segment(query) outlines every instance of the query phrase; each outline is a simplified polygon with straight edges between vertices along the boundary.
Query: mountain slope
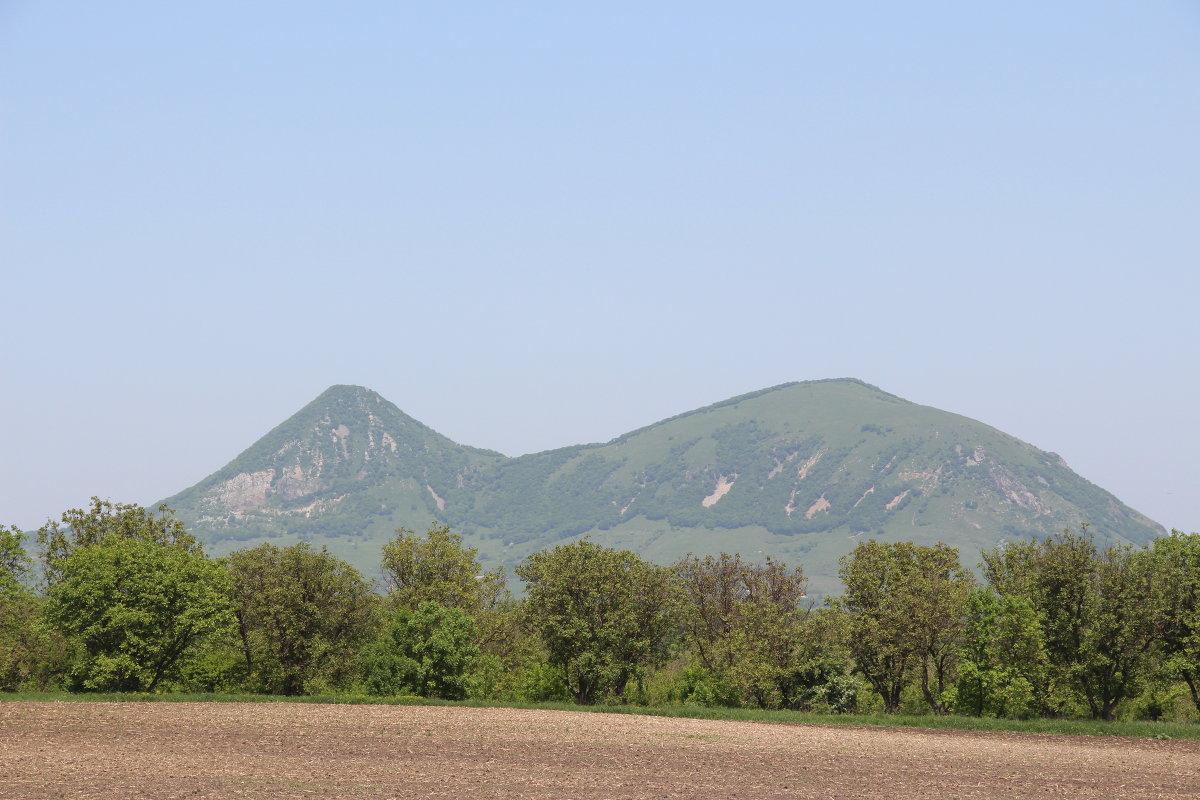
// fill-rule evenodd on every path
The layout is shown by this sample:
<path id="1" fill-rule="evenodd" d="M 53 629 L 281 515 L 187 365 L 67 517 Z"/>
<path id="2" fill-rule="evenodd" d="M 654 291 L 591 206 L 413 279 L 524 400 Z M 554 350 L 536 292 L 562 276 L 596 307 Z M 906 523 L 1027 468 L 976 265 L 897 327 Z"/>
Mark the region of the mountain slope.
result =
<path id="1" fill-rule="evenodd" d="M 217 545 L 227 540 L 241 542 L 264 539 L 360 537 L 378 528 L 390 533 L 396 525 L 419 520 L 423 525 L 445 505 L 432 486 L 466 485 L 505 459 L 501 454 L 459 445 L 410 417 L 372 391 L 356 386 L 333 386 L 217 472 L 165 501 L 204 539 Z"/>
<path id="2" fill-rule="evenodd" d="M 837 561 L 861 536 L 954 544 L 972 564 L 980 550 L 1002 541 L 1045 535 L 1086 522 L 1101 539 L 1143 543 L 1162 533 L 1162 528 L 1071 471 L 1061 459 L 974 420 L 907 401 L 853 379 L 787 384 L 734 398 L 644 427 L 601 445 L 581 445 L 513 458 L 456 444 L 410 418 L 376 394 L 360 387 L 333 387 L 213 476 L 167 501 L 218 552 L 268 539 L 320 541 L 373 575 L 378 569 L 378 548 L 398 525 L 422 529 L 433 519 L 451 524 L 491 563 L 514 564 L 530 552 L 582 534 L 668 562 L 688 552 L 740 551 L 749 556 L 772 555 L 805 565 L 818 592 L 835 588 Z"/>

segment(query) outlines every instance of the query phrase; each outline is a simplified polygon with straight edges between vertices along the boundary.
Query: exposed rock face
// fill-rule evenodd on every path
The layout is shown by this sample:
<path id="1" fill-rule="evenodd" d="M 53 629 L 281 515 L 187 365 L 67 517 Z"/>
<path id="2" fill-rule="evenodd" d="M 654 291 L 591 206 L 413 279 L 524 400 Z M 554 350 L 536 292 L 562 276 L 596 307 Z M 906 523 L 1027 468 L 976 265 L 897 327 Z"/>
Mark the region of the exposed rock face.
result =
<path id="1" fill-rule="evenodd" d="M 439 511 L 444 511 L 446 507 L 446 502 L 433 488 L 427 484 L 426 488 L 437 505 Z"/>
<path id="2" fill-rule="evenodd" d="M 289 468 L 283 470 L 279 480 L 274 486 L 275 490 L 288 500 L 293 500 L 319 491 L 325 486 L 320 479 L 322 463 L 318 460 L 307 469 L 298 462 Z"/>
<path id="3" fill-rule="evenodd" d="M 998 488 L 1006 499 L 1027 510 L 1037 513 L 1041 513 L 1042 505 L 1038 497 L 1025 486 L 1011 471 L 1000 465 L 994 464 L 989 467 L 989 473 Z"/>
<path id="4" fill-rule="evenodd" d="M 211 504 L 237 516 L 248 510 L 257 508 L 263 504 L 271 492 L 275 472 L 274 468 L 256 472 L 239 474 L 220 484 Z"/>
<path id="5" fill-rule="evenodd" d="M 823 494 L 805 511 L 805 519 L 813 519 L 819 513 L 823 512 L 828 513 L 832 506 Z"/>
<path id="6" fill-rule="evenodd" d="M 911 491 L 911 489 L 905 489 L 904 491 L 897 495 L 884 506 L 887 511 L 893 511 L 907 498 Z"/>
<path id="7" fill-rule="evenodd" d="M 700 502 L 703 507 L 708 508 L 714 505 L 732 489 L 737 476 L 732 476 L 732 480 L 721 474 L 718 479 L 716 486 L 713 492 Z"/>

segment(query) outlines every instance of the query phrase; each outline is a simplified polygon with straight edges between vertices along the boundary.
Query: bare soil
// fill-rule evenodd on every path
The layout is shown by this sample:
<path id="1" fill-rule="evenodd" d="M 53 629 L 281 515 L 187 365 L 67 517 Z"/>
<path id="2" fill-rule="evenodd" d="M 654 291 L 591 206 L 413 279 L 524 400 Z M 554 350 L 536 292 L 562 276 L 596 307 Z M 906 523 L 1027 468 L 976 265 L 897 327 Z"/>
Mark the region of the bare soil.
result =
<path id="1" fill-rule="evenodd" d="M 556 798 L 1006 798 L 1200 798 L 1200 742 L 726 722 L 556 711 L 427 707 L 204 703 L 0 703 L 0 798 Z"/>

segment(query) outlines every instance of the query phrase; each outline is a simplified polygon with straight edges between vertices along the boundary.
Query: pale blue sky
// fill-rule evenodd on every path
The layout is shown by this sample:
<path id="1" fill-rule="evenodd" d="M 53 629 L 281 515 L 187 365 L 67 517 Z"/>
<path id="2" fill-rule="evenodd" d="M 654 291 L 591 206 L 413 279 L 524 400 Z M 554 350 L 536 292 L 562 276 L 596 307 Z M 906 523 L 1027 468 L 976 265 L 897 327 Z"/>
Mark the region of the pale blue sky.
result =
<path id="1" fill-rule="evenodd" d="M 148 504 L 202 479 L 333 382 L 365 384 L 452 439 L 515 454 L 610 437 L 689 408 L 790 380 L 853 375 L 909 399 L 971 416 L 1063 456 L 1076 470 L 1167 526 L 1200 531 L 1200 336 L 1195 319 L 1200 280 L 1200 2 L 1168 2 L 316 3 L 0 2 L 0 283 L 5 303 L 0 346 L 0 522 L 32 527 L 93 495 Z"/>

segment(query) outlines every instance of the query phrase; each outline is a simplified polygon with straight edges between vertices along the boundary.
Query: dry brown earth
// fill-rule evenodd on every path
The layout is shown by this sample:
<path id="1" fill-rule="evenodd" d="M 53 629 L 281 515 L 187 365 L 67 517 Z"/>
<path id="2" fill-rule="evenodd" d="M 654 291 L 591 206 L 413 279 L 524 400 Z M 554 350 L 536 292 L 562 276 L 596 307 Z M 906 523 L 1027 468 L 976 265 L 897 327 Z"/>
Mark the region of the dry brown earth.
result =
<path id="1" fill-rule="evenodd" d="M 97 703 L 0 703 L 0 798 L 30 798 L 600 798 L 1200 798 L 1200 742 L 1190 742 L 723 722 L 573 712 L 462 708 L 283 704 Z"/>

